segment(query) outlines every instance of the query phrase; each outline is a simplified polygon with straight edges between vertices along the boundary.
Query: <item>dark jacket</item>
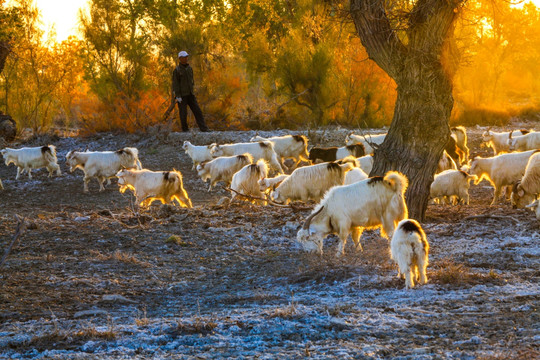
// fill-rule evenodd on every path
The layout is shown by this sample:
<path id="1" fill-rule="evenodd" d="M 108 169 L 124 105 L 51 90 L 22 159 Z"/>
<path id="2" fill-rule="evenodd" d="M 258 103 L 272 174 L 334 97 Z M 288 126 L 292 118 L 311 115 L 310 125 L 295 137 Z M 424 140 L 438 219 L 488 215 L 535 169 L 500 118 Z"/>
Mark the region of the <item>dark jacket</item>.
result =
<path id="1" fill-rule="evenodd" d="M 173 70 L 172 79 L 172 86 L 175 96 L 184 96 L 193 94 L 194 84 L 193 70 L 189 64 L 185 65 L 180 64 Z"/>

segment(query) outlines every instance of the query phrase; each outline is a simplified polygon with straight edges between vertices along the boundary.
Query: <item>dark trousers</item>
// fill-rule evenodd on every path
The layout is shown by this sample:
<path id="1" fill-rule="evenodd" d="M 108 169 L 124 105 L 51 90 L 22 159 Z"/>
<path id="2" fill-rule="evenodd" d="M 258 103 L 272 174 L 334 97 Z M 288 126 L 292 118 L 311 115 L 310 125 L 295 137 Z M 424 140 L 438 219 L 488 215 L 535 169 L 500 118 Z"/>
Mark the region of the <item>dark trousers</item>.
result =
<path id="1" fill-rule="evenodd" d="M 196 122 L 198 126 L 201 131 L 208 131 L 208 128 L 205 122 L 203 114 L 194 95 L 187 95 L 182 97 L 182 102 L 178 103 L 179 113 L 181 123 L 182 131 L 188 131 L 189 129 L 187 121 L 187 106 L 189 106 L 195 118 Z"/>

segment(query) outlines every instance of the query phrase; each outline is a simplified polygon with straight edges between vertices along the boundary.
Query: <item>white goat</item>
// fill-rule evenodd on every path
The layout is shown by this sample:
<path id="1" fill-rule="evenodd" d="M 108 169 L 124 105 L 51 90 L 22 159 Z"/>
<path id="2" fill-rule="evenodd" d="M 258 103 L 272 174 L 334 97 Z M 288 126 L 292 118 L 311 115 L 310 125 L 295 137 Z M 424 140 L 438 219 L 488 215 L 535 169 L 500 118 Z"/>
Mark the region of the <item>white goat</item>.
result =
<path id="1" fill-rule="evenodd" d="M 70 173 L 79 168 L 84 172 L 84 186 L 83 191 L 88 193 L 88 184 L 91 178 L 96 178 L 100 187 L 99 191 L 105 190 L 104 181 L 107 180 L 110 185 L 110 178 L 114 177 L 122 168 L 131 168 L 142 169 L 138 156 L 138 149 L 131 147 L 126 147 L 116 151 L 83 152 L 75 151 L 68 152 L 66 156 L 66 164 L 70 166 Z"/>
<path id="2" fill-rule="evenodd" d="M 451 135 L 456 142 L 456 146 L 461 150 L 459 154 L 461 163 L 467 163 L 469 160 L 469 149 L 467 145 L 467 135 L 465 127 L 461 126 L 451 127 Z"/>
<path id="3" fill-rule="evenodd" d="M 37 147 L 24 147 L 19 149 L 5 148 L 0 151 L 0 153 L 4 158 L 6 166 L 12 163 L 17 167 L 17 172 L 16 179 L 19 179 L 21 174 L 27 171 L 29 179 L 32 179 L 31 173 L 32 169 L 38 169 L 44 167 L 46 167 L 49 173 L 50 178 L 55 170 L 58 177 L 62 174 L 57 162 L 56 148 L 52 145 L 47 146 Z"/>
<path id="4" fill-rule="evenodd" d="M 360 143 L 364 145 L 365 150 L 365 154 L 374 154 L 374 149 L 370 144 L 380 145 L 384 141 L 387 134 L 383 134 L 373 135 L 370 134 L 366 135 L 358 135 L 351 133 L 345 139 L 346 145 L 352 145 Z"/>
<path id="5" fill-rule="evenodd" d="M 231 202 L 236 198 L 237 193 L 258 198 L 262 198 L 263 194 L 260 190 L 258 182 L 266 177 L 268 173 L 268 166 L 265 161 L 261 159 L 255 164 L 247 165 L 233 175 L 231 183 L 231 189 L 235 191 L 232 192 Z M 248 197 L 248 201 L 264 205 L 266 201 L 250 199 Z"/>
<path id="6" fill-rule="evenodd" d="M 537 151 L 531 150 L 532 151 L 503 154 L 489 158 L 476 157 L 472 159 L 470 167 L 470 173 L 478 177 L 474 184 L 476 185 L 484 179 L 490 182 L 494 187 L 494 194 L 491 206 L 496 203 L 501 193 L 502 187 L 512 185 L 522 177 L 525 171 L 529 158 Z"/>
<path id="7" fill-rule="evenodd" d="M 116 174 L 120 188 L 120 192 L 123 193 L 128 189 L 133 190 L 137 203 L 141 206 L 149 206 L 153 201 L 158 200 L 163 204 L 168 203 L 172 203 L 175 199 L 181 207 L 192 208 L 192 203 L 183 187 L 182 176 L 180 172 L 175 170 L 171 171 L 151 171 L 146 169 L 140 170 L 131 170 L 123 169 Z"/>
<path id="8" fill-rule="evenodd" d="M 537 196 L 540 192 L 540 152 L 534 154 L 530 157 L 526 167 L 525 173 L 521 180 L 514 184 L 511 196 L 511 201 L 513 206 L 519 208 L 525 207 L 527 205 L 536 200 Z"/>
<path id="9" fill-rule="evenodd" d="M 361 157 L 357 158 L 358 166 L 360 168 L 367 174 L 369 175 L 371 172 L 373 165 L 373 155 L 368 155 Z"/>
<path id="10" fill-rule="evenodd" d="M 231 183 L 234 174 L 245 166 L 253 162 L 253 158 L 250 154 L 246 153 L 241 155 L 219 157 L 207 162 L 203 162 L 197 166 L 197 171 L 203 182 L 210 180 L 208 191 L 210 191 L 214 185 L 220 181 L 224 181 L 227 186 Z"/>
<path id="11" fill-rule="evenodd" d="M 297 236 L 297 241 L 305 251 L 315 251 L 322 255 L 323 241 L 326 236 L 333 233 L 338 235 L 340 240 L 336 256 L 340 256 L 344 253 L 344 249 L 348 235 L 352 232 L 352 239 L 357 249 L 362 249 L 360 238 L 364 228 L 375 228 L 382 227 L 381 232 L 382 237 L 392 236 L 397 223 L 401 220 L 408 217 L 408 212 L 404 198 L 404 193 L 408 185 L 408 179 L 401 173 L 390 171 L 384 177 L 374 177 L 349 185 L 333 187 L 305 221 Z"/>
<path id="12" fill-rule="evenodd" d="M 438 164 L 438 167 L 436 173 L 438 173 L 442 172 L 446 170 L 453 170 L 457 169 L 457 166 L 454 160 L 450 157 L 446 151 L 445 149 L 441 158 Z"/>
<path id="13" fill-rule="evenodd" d="M 470 181 L 478 179 L 476 175 L 470 175 L 463 171 L 459 170 L 447 170 L 435 175 L 435 176 L 430 188 L 430 197 L 435 200 L 441 198 L 442 198 L 446 204 L 448 198 L 457 197 L 457 203 L 464 202 L 467 206 L 469 203 L 469 195 L 468 191 L 470 187 Z"/>
<path id="14" fill-rule="evenodd" d="M 277 155 L 273 147 L 273 143 L 268 141 L 258 141 L 260 142 L 216 145 L 212 147 L 211 152 L 213 157 L 241 155 L 247 153 L 251 155 L 254 162 L 262 159 L 267 161 L 270 167 L 276 170 L 280 173 L 284 172 L 281 166 Z"/>
<path id="15" fill-rule="evenodd" d="M 495 156 L 501 153 L 510 151 L 508 141 L 511 136 L 518 136 L 527 134 L 530 130 L 516 130 L 509 132 L 495 132 L 488 129 L 482 135 L 483 142 L 486 143 L 487 146 L 492 148 Z"/>
<path id="16" fill-rule="evenodd" d="M 510 136 L 508 140 L 508 146 L 511 151 L 524 151 L 538 149 L 540 148 L 540 132 L 531 132 L 524 135 L 514 137 Z"/>
<path id="17" fill-rule="evenodd" d="M 355 167 L 346 173 L 344 183 L 344 185 L 348 185 L 364 180 L 368 178 L 368 176 L 361 168 Z"/>
<path id="18" fill-rule="evenodd" d="M 337 185 L 343 185 L 346 172 L 354 167 L 349 163 L 341 165 L 333 162 L 319 164 L 298 168 L 277 187 L 270 195 L 274 201 L 286 204 L 290 201 L 299 200 L 305 202 L 309 200 L 319 201 L 330 188 Z"/>
<path id="19" fill-rule="evenodd" d="M 260 191 L 263 193 L 267 191 L 267 190 L 271 188 L 273 190 L 284 180 L 291 175 L 282 174 L 277 176 L 273 178 L 264 178 L 258 181 Z"/>
<path id="20" fill-rule="evenodd" d="M 195 170 L 197 165 L 205 161 L 212 160 L 213 157 L 211 153 L 211 148 L 216 145 L 214 144 L 202 146 L 192 145 L 190 141 L 184 141 L 182 148 L 184 149 L 186 154 L 192 159 L 193 163 L 192 170 Z"/>
<path id="21" fill-rule="evenodd" d="M 298 165 L 300 161 L 309 161 L 308 158 L 309 154 L 307 149 L 308 145 L 308 140 L 306 136 L 302 135 L 288 135 L 266 138 L 256 135 L 250 139 L 250 142 L 267 141 L 273 142 L 274 150 L 280 159 L 282 166 L 285 159 L 293 159 L 295 163 L 290 169 L 295 169 Z"/>
<path id="22" fill-rule="evenodd" d="M 398 278 L 402 273 L 405 277 L 406 289 L 414 288 L 415 280 L 423 284 L 427 283 L 427 275 L 426 271 L 428 264 L 429 244 L 426 236 L 421 226 L 416 220 L 410 219 L 405 219 L 400 221 L 395 232 L 392 237 L 390 249 L 391 249 L 391 257 L 398 265 Z"/>

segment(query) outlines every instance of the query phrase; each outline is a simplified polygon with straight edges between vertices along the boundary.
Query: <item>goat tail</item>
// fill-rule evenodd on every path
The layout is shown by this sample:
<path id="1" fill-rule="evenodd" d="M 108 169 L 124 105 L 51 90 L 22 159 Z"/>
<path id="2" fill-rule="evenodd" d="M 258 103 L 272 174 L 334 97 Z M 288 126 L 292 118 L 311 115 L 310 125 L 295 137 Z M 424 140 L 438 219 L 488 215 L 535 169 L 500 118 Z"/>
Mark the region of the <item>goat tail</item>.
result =
<path id="1" fill-rule="evenodd" d="M 384 180 L 387 181 L 395 192 L 403 194 L 406 190 L 408 186 L 408 180 L 406 176 L 401 173 L 394 171 L 388 171 L 384 177 Z"/>
<path id="2" fill-rule="evenodd" d="M 266 178 L 268 175 L 268 166 L 267 162 L 263 159 L 261 159 L 257 161 L 256 166 L 258 167 L 260 176 L 258 177 L 261 178 Z"/>

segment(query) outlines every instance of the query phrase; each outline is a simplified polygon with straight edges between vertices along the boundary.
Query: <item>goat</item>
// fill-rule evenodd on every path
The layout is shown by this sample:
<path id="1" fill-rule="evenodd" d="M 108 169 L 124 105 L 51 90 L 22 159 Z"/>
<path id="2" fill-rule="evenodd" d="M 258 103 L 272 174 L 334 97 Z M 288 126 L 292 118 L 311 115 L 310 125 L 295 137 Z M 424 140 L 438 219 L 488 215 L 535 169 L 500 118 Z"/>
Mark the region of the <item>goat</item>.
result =
<path id="1" fill-rule="evenodd" d="M 457 169 L 457 166 L 454 160 L 448 154 L 444 149 L 441 159 L 439 160 L 438 167 L 436 173 L 438 173 L 442 172 L 446 170 L 453 170 Z"/>
<path id="2" fill-rule="evenodd" d="M 513 138 L 511 134 L 509 137 L 508 142 L 509 149 L 512 151 L 523 151 L 539 149 L 540 147 L 540 132 L 529 132 L 528 134 L 517 136 Z"/>
<path id="3" fill-rule="evenodd" d="M 231 201 L 232 202 L 237 194 L 241 194 L 253 197 L 262 198 L 263 194 L 260 190 L 259 181 L 267 177 L 268 171 L 268 166 L 265 161 L 261 159 L 255 164 L 250 164 L 245 166 L 233 175 L 231 183 L 232 194 Z M 254 200 L 251 202 L 265 204 L 265 201 L 258 200 Z"/>
<path id="4" fill-rule="evenodd" d="M 322 255 L 323 241 L 326 236 L 333 233 L 338 235 L 340 240 L 337 252 L 338 257 L 344 253 L 344 249 L 348 235 L 352 232 L 352 239 L 357 250 L 361 250 L 360 238 L 364 229 L 382 227 L 381 234 L 384 238 L 392 235 L 397 224 L 400 220 L 408 217 L 408 211 L 405 203 L 404 194 L 409 183 L 405 176 L 397 172 L 390 171 L 383 177 L 373 177 L 350 185 L 336 186 L 329 191 L 307 219 L 297 234 L 297 241 L 305 251 L 315 251 Z"/>
<path id="5" fill-rule="evenodd" d="M 493 149 L 495 155 L 497 155 L 506 152 L 510 152 L 508 141 L 511 136 L 518 136 L 527 134 L 531 131 L 522 129 L 523 130 L 516 130 L 509 132 L 495 132 L 488 129 L 482 135 L 482 139 L 485 144 Z"/>
<path id="6" fill-rule="evenodd" d="M 295 163 L 290 169 L 295 169 L 302 160 L 308 162 L 308 140 L 306 136 L 302 135 L 288 135 L 266 138 L 256 135 L 250 139 L 251 142 L 266 141 L 273 142 L 274 150 L 281 161 L 280 162 L 282 166 L 285 159 L 293 159 Z"/>
<path id="7" fill-rule="evenodd" d="M 461 126 L 451 127 L 451 135 L 454 139 L 458 148 L 460 149 L 460 153 L 458 154 L 460 157 L 460 163 L 467 163 L 469 160 L 469 149 L 467 145 L 467 135 L 465 127 Z"/>
<path id="8" fill-rule="evenodd" d="M 126 147 L 115 151 L 84 152 L 74 151 L 69 151 L 66 156 L 66 162 L 70 167 L 70 173 L 79 168 L 84 172 L 84 184 L 83 191 L 88 193 L 88 184 L 91 178 L 96 178 L 99 184 L 99 191 L 105 191 L 103 184 L 106 179 L 110 184 L 110 178 L 114 177 L 122 168 L 135 168 L 141 171 L 142 167 L 138 157 L 138 149 L 131 147 Z"/>
<path id="9" fill-rule="evenodd" d="M 463 171 L 459 170 L 447 170 L 435 175 L 435 176 L 430 188 L 430 197 L 435 200 L 435 199 L 442 198 L 446 200 L 448 198 L 457 197 L 458 202 L 464 202 L 467 206 L 469 203 L 469 195 L 468 191 L 470 187 L 470 181 L 478 179 L 476 175 L 470 175 Z"/>
<path id="10" fill-rule="evenodd" d="M 16 179 L 18 180 L 25 170 L 28 174 L 29 179 L 33 179 L 31 173 L 32 169 L 38 169 L 44 167 L 46 167 L 49 173 L 50 178 L 55 170 L 58 177 L 62 174 L 57 162 L 56 148 L 52 145 L 47 146 L 37 147 L 25 147 L 17 149 L 5 148 L 0 151 L 5 160 L 5 165 L 8 166 L 12 163 L 17 167 L 17 172 Z"/>
<path id="11" fill-rule="evenodd" d="M 364 135 L 357 135 L 350 133 L 345 140 L 346 145 L 363 144 L 365 149 L 365 155 L 371 155 L 374 153 L 374 149 L 372 145 L 376 146 L 382 144 L 387 134 L 370 135 L 372 134 Z"/>
<path id="12" fill-rule="evenodd" d="M 398 265 L 398 278 L 402 273 L 405 277 L 406 288 L 409 289 L 414 287 L 415 280 L 423 284 L 427 284 L 427 276 L 426 271 L 428 263 L 429 244 L 425 233 L 420 225 L 416 220 L 410 219 L 405 219 L 400 221 L 395 232 L 392 237 L 390 248 L 391 250 L 391 257 Z"/>
<path id="13" fill-rule="evenodd" d="M 150 205 L 153 201 L 158 200 L 163 204 L 168 203 L 172 203 L 175 199 L 180 206 L 184 207 L 192 208 L 192 203 L 183 187 L 182 176 L 180 172 L 175 170 L 171 171 L 151 171 L 146 169 L 140 170 L 133 170 L 123 169 L 116 174 L 120 188 L 120 192 L 123 193 L 128 189 L 133 190 L 137 203 L 141 206 L 145 207 Z"/>
<path id="14" fill-rule="evenodd" d="M 260 192 L 264 193 L 269 189 L 275 190 L 276 187 L 284 180 L 291 175 L 282 174 L 277 176 L 273 178 L 263 178 L 258 181 Z"/>
<path id="15" fill-rule="evenodd" d="M 348 185 L 364 180 L 368 178 L 368 176 L 361 168 L 357 167 L 355 167 L 346 173 L 344 183 L 344 185 Z"/>
<path id="16" fill-rule="evenodd" d="M 354 167 L 350 163 L 340 164 L 332 162 L 333 163 L 324 163 L 298 168 L 293 171 L 290 176 L 285 179 L 270 194 L 272 200 L 282 203 L 287 204 L 291 201 L 298 200 L 306 202 L 309 200 L 319 201 L 330 188 L 337 185 L 343 185 L 346 172 Z"/>
<path id="17" fill-rule="evenodd" d="M 192 171 L 196 169 L 197 165 L 205 161 L 208 161 L 213 159 L 211 152 L 211 148 L 217 144 L 206 145 L 202 146 L 192 145 L 190 141 L 184 141 L 182 148 L 184 149 L 186 154 L 192 159 L 193 163 Z"/>
<path id="18" fill-rule="evenodd" d="M 278 171 L 278 173 L 284 173 L 277 155 L 274 150 L 273 143 L 269 141 L 258 141 L 260 142 L 216 145 L 211 148 L 211 152 L 213 157 L 227 156 L 242 155 L 248 152 L 252 157 L 252 162 L 262 159 L 267 161 L 270 167 Z"/>
<path id="19" fill-rule="evenodd" d="M 525 173 L 521 179 L 514 184 L 511 196 L 511 201 L 514 208 L 522 208 L 534 201 L 540 191 L 540 153 L 535 153 L 530 157 L 526 167 Z"/>
<path id="20" fill-rule="evenodd" d="M 529 159 L 537 150 L 530 150 L 532 151 L 503 154 L 488 158 L 476 157 L 472 159 L 470 167 L 470 173 L 478 177 L 474 184 L 476 185 L 484 179 L 490 182 L 494 187 L 494 194 L 491 206 L 496 203 L 501 193 L 502 187 L 512 185 L 523 176 Z"/>
<path id="21" fill-rule="evenodd" d="M 326 148 L 318 147 L 314 147 L 310 150 L 309 155 L 309 159 L 312 164 L 320 160 L 320 162 L 330 162 L 342 159 L 349 156 L 360 157 L 365 155 L 364 144 L 355 144 L 353 145 L 348 145 L 344 147 L 330 147 Z"/>
<path id="22" fill-rule="evenodd" d="M 219 157 L 207 162 L 203 162 L 197 166 L 197 171 L 203 182 L 210 180 L 208 191 L 210 191 L 214 185 L 220 181 L 224 181 L 228 186 L 232 180 L 233 175 L 243 167 L 253 162 L 253 158 L 250 154 L 246 153 L 241 155 Z"/>

